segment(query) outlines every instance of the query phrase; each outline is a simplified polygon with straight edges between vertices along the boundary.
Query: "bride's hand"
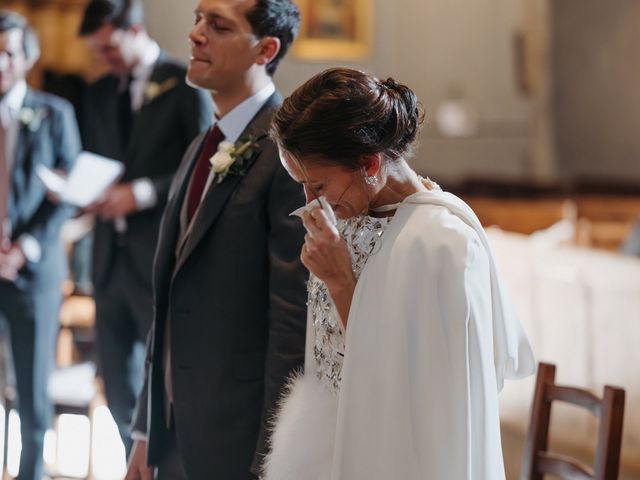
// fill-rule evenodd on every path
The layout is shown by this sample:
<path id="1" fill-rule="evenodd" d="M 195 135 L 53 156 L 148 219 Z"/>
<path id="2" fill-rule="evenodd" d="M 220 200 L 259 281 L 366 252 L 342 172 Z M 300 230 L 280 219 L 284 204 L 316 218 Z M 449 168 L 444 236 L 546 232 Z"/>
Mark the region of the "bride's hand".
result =
<path id="1" fill-rule="evenodd" d="M 307 232 L 301 254 L 302 263 L 317 277 L 325 283 L 330 289 L 343 287 L 355 283 L 354 277 L 351 267 L 351 259 L 345 242 L 340 236 L 335 226 L 331 223 L 320 207 L 303 214 L 302 219 Z"/>

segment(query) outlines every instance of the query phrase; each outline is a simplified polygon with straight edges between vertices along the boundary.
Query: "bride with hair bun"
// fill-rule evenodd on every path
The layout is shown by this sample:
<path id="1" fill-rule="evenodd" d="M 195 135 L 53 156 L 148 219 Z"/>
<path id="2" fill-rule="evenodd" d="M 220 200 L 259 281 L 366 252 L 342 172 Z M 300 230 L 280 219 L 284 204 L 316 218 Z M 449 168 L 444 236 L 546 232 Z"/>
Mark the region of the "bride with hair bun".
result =
<path id="1" fill-rule="evenodd" d="M 383 80 L 356 70 L 335 67 L 313 77 L 287 98 L 273 120 L 272 135 L 280 150 L 282 163 L 293 179 L 303 185 L 308 203 L 301 214 L 307 233 L 300 258 L 311 273 L 308 285 L 308 315 L 305 372 L 292 379 L 273 424 L 271 451 L 264 463 L 265 480 L 497 480 L 505 478 L 499 427 L 498 396 L 505 379 L 519 379 L 534 373 L 535 361 L 527 339 L 502 284 L 486 236 L 475 214 L 463 201 L 416 174 L 407 163 L 424 117 L 413 90 L 391 79 Z"/>

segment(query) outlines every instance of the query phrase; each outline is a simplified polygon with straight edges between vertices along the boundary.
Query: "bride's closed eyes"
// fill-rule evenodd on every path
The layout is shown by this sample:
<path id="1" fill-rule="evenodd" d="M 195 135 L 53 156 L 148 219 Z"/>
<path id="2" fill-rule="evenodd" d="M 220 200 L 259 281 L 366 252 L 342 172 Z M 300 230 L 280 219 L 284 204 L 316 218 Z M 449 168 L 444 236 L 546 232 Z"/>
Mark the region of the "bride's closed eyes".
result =
<path id="1" fill-rule="evenodd" d="M 320 191 L 324 189 L 325 185 L 322 183 L 306 180 L 301 181 L 303 182 L 299 182 L 304 186 L 306 186 L 315 193 L 319 193 Z"/>

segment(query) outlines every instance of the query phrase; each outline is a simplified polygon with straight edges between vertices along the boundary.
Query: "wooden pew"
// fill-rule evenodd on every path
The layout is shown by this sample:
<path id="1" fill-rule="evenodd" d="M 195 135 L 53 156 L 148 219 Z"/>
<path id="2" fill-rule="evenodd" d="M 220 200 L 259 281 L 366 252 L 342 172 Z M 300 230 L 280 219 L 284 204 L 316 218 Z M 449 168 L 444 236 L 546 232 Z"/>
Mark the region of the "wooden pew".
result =
<path id="1" fill-rule="evenodd" d="M 580 245 L 610 250 L 618 250 L 621 244 L 629 233 L 635 221 L 640 215 L 640 196 L 585 195 L 576 196 L 576 202 L 578 221 L 577 236 L 576 241 Z"/>
<path id="2" fill-rule="evenodd" d="M 469 196 L 463 198 L 473 209 L 484 227 L 497 226 L 504 230 L 519 233 L 530 234 L 536 231 L 543 230 L 562 220 L 576 220 L 576 209 L 573 200 L 562 198 L 540 198 L 530 199 L 481 197 Z"/>

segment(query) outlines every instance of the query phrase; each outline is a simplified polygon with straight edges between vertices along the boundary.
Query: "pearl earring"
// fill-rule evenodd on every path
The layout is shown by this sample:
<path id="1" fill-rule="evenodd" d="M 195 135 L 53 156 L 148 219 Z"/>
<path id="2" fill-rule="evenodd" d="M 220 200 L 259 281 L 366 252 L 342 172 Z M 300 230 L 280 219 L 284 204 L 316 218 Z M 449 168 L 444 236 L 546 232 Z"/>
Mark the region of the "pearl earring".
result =
<path id="1" fill-rule="evenodd" d="M 376 176 L 365 176 L 364 179 L 367 185 L 373 186 L 377 184 L 378 182 L 378 180 Z"/>

